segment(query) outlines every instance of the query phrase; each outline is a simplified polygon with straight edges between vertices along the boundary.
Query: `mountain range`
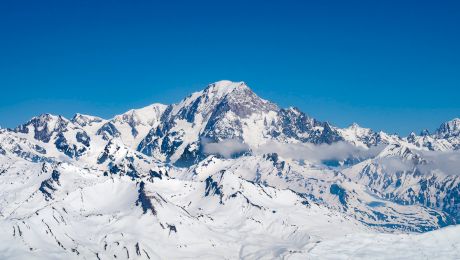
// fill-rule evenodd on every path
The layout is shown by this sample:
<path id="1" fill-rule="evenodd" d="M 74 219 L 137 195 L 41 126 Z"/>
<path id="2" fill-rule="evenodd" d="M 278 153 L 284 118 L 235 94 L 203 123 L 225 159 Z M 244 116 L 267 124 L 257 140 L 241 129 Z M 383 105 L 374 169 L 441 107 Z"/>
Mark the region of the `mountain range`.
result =
<path id="1" fill-rule="evenodd" d="M 107 119 L 77 113 L 71 120 L 59 115 L 42 114 L 13 129 L 0 129 L 0 257 L 6 259 L 114 259 L 174 259 L 178 258 L 233 259 L 287 259 L 394 258 L 396 251 L 403 258 L 460 258 L 458 234 L 460 218 L 460 118 L 445 122 L 433 133 L 425 131 L 405 137 L 376 131 L 354 124 L 344 129 L 311 117 L 294 107 L 283 108 L 258 96 L 243 82 L 218 81 L 172 105 L 154 104 Z"/>

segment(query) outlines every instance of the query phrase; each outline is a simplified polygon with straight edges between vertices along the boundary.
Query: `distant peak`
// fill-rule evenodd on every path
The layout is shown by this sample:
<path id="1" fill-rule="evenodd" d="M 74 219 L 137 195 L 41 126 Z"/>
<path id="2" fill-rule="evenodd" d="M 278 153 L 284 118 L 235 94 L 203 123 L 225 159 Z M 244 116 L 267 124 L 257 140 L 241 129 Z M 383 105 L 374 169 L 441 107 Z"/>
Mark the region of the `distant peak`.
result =
<path id="1" fill-rule="evenodd" d="M 423 136 L 429 136 L 430 134 L 429 130 L 427 129 L 425 129 L 421 131 L 420 135 Z"/>
<path id="2" fill-rule="evenodd" d="M 98 119 L 102 120 L 102 118 L 95 116 L 88 115 L 84 114 L 77 113 L 73 116 L 72 120 L 74 120 L 80 118 L 94 119 Z"/>
<path id="3" fill-rule="evenodd" d="M 438 136 L 445 138 L 456 136 L 460 135 L 460 120 L 459 118 L 455 118 L 451 120 L 444 123 L 438 128 L 436 132 Z"/>
<path id="4" fill-rule="evenodd" d="M 116 116 L 111 120 L 116 121 L 125 122 L 134 125 L 141 124 L 148 125 L 152 125 L 157 122 L 158 122 L 161 116 L 168 106 L 163 104 L 155 103 L 141 108 L 136 109 L 132 109 L 122 114 Z"/>
<path id="5" fill-rule="evenodd" d="M 150 113 L 153 111 L 159 111 L 163 112 L 167 107 L 168 106 L 160 103 L 154 103 L 147 106 L 140 108 L 135 109 L 131 109 L 122 114 L 118 115 L 117 115 L 113 118 L 121 118 L 121 117 L 129 115 L 130 116 L 134 116 L 137 114 L 146 113 Z"/>
<path id="6" fill-rule="evenodd" d="M 356 132 L 360 132 L 364 133 L 373 132 L 370 128 L 366 128 L 359 125 L 359 124 L 355 122 L 353 123 L 346 128 L 346 129 Z"/>
<path id="7" fill-rule="evenodd" d="M 452 124 L 458 124 L 456 125 L 460 124 L 460 118 L 455 118 L 445 123 Z"/>
<path id="8" fill-rule="evenodd" d="M 103 120 L 102 118 L 94 116 L 77 113 L 76 113 L 71 120 L 71 122 L 75 123 L 81 126 L 85 126 L 95 122 L 102 122 Z"/>
<path id="9" fill-rule="evenodd" d="M 451 120 L 443 123 L 442 125 L 454 126 L 459 125 L 460 125 L 460 120 L 459 118 L 455 118 Z"/>
<path id="10" fill-rule="evenodd" d="M 356 129 L 361 128 L 359 124 L 355 122 L 353 122 L 349 127 L 349 128 L 354 129 Z"/>
<path id="11" fill-rule="evenodd" d="M 53 115 L 49 113 L 45 113 L 41 114 L 37 116 L 34 117 L 36 118 L 47 118 L 58 117 L 55 115 Z"/>
<path id="12" fill-rule="evenodd" d="M 33 120 L 37 120 L 43 122 L 55 121 L 57 120 L 68 121 L 67 119 L 60 115 L 55 115 L 48 113 L 43 113 L 45 114 L 41 114 L 32 118 L 31 121 Z"/>

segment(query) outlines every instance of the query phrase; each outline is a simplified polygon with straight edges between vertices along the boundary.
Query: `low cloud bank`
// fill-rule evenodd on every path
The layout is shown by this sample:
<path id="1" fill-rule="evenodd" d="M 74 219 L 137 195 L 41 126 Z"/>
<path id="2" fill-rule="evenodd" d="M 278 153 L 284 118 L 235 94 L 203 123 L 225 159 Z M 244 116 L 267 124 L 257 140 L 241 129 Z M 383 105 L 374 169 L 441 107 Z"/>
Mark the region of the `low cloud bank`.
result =
<path id="1" fill-rule="evenodd" d="M 447 175 L 460 175 L 460 151 L 416 151 L 417 154 L 420 155 L 423 160 L 420 164 L 409 160 L 404 160 L 398 156 L 383 158 L 379 159 L 378 162 L 387 172 L 392 173 L 404 171 L 408 171 L 417 170 L 423 174 L 440 173 Z"/>
<path id="2" fill-rule="evenodd" d="M 422 156 L 429 162 L 424 165 L 419 165 L 417 166 L 422 172 L 427 173 L 436 170 L 438 170 L 448 175 L 460 175 L 460 151 L 449 151 L 445 152 L 433 151 L 425 151 L 421 152 Z"/>
<path id="3" fill-rule="evenodd" d="M 346 160 L 352 158 L 364 159 L 372 157 L 378 154 L 382 149 L 382 147 L 373 147 L 369 149 L 354 146 L 354 145 L 344 142 L 339 142 L 331 144 L 321 144 L 317 145 L 308 143 L 291 144 L 271 141 L 260 146 L 252 149 L 253 154 L 259 154 L 276 153 L 282 157 L 285 158 L 297 160 L 305 160 L 313 162 L 318 162 L 332 160 Z M 231 158 L 231 156 L 240 153 L 245 152 L 250 150 L 250 147 L 238 140 L 232 139 L 228 139 L 215 143 L 207 142 L 206 140 L 202 141 L 203 148 L 205 153 L 220 155 L 226 158 Z"/>
<path id="4" fill-rule="evenodd" d="M 350 159 L 357 159 L 362 160 L 375 157 L 383 150 L 384 146 L 379 146 L 368 148 L 358 147 L 346 142 L 339 142 L 331 144 L 321 144 L 317 145 L 308 143 L 291 144 L 271 141 L 256 148 L 252 148 L 252 153 L 258 155 L 270 153 L 276 153 L 285 159 L 302 160 L 319 163 L 332 160 L 343 161 Z M 400 157 L 395 156 L 391 157 L 380 158 L 376 161 L 389 173 L 393 173 L 403 171 L 411 171 L 415 169 L 419 170 L 422 174 L 430 174 L 434 172 L 441 173 L 448 175 L 460 175 L 460 151 L 450 151 L 446 152 L 434 151 L 415 151 L 425 160 L 421 163 L 415 163 L 409 160 L 404 160 Z M 203 148 L 205 153 L 219 155 L 225 158 L 231 158 L 233 155 L 251 151 L 250 147 L 239 140 L 233 139 L 227 139 L 217 143 L 213 143 L 206 140 L 202 141 Z"/>
<path id="5" fill-rule="evenodd" d="M 202 140 L 203 150 L 206 154 L 211 154 L 220 155 L 224 157 L 225 158 L 231 158 L 232 156 L 233 155 L 248 151 L 249 151 L 249 146 L 236 139 L 227 139 L 217 143 L 213 143 L 208 141 L 209 140 Z"/>
<path id="6" fill-rule="evenodd" d="M 334 160 L 343 161 L 351 158 L 364 159 L 372 157 L 378 154 L 382 149 L 382 147 L 373 147 L 369 149 L 355 146 L 349 143 L 343 142 L 339 142 L 331 144 L 321 144 L 317 145 L 308 143 L 290 144 L 275 142 L 268 142 L 254 151 L 258 154 L 277 153 L 282 157 L 297 160 L 305 160 L 315 162 Z"/>
<path id="7" fill-rule="evenodd" d="M 415 164 L 411 161 L 406 161 L 399 157 L 394 156 L 392 157 L 388 157 L 380 158 L 377 160 L 378 164 L 382 166 L 384 170 L 388 173 L 393 173 L 405 171 L 409 171 L 414 170 L 415 166 Z"/>

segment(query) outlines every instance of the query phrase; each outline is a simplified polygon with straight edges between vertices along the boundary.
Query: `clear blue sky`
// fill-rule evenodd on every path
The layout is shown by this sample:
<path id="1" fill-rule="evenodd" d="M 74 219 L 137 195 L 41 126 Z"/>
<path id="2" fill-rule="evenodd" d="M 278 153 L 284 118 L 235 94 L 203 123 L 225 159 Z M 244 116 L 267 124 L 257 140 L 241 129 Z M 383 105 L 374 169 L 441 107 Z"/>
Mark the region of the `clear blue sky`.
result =
<path id="1" fill-rule="evenodd" d="M 258 94 L 283 106 L 297 106 L 310 115 L 340 126 L 345 126 L 355 121 L 361 125 L 394 133 L 406 134 L 412 130 L 433 129 L 442 122 L 460 116 L 460 1 L 188 1 L 93 1 L 71 0 L 41 1 L 1 0 L 0 8 L 0 126 L 13 127 L 35 115 L 47 112 L 71 117 L 76 111 L 108 118 L 131 108 L 141 107 L 156 102 L 173 103 L 211 82 L 223 79 L 246 82 Z"/>

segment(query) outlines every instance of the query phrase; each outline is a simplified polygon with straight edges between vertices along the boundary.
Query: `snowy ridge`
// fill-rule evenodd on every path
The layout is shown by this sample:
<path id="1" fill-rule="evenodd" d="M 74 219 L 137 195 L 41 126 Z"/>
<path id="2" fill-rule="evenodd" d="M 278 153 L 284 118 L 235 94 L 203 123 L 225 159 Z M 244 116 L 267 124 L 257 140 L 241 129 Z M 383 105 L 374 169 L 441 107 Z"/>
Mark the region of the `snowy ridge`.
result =
<path id="1" fill-rule="evenodd" d="M 343 129 L 313 118 L 296 108 L 282 108 L 257 96 L 244 82 L 218 81 L 172 105 L 155 104 L 106 119 L 77 113 L 72 119 L 46 114 L 35 117 L 14 129 L 0 129 L 0 259 L 63 259 L 175 259 L 179 258 L 232 259 L 305 259 L 370 258 L 376 251 L 384 258 L 395 256 L 384 254 L 398 249 L 405 252 L 401 257 L 431 257 L 458 258 L 460 254 L 455 233 L 459 229 L 455 226 L 460 220 L 460 153 L 460 119 L 443 123 L 433 134 L 426 132 L 402 137 L 372 130 L 355 124 Z M 356 247 L 364 243 L 373 247 L 375 252 L 366 247 Z"/>

